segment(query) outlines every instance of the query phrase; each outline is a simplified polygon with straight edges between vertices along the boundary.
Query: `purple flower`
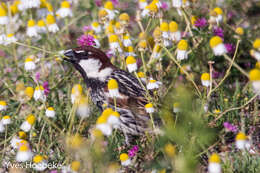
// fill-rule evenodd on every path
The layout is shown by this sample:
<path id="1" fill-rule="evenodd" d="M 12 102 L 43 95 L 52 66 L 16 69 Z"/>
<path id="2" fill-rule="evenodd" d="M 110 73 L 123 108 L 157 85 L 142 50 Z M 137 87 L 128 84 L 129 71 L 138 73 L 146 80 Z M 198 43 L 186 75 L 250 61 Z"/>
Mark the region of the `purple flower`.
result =
<path id="1" fill-rule="evenodd" d="M 207 26 L 208 24 L 207 25 L 207 20 L 204 18 L 200 18 L 196 20 L 194 25 L 197 27 L 202 28 Z"/>
<path id="2" fill-rule="evenodd" d="M 101 7 L 102 5 L 102 0 L 95 0 L 95 2 L 96 6 Z"/>
<path id="3" fill-rule="evenodd" d="M 58 173 L 58 171 L 56 170 L 52 170 L 48 173 Z"/>
<path id="4" fill-rule="evenodd" d="M 84 34 L 80 36 L 77 40 L 78 47 L 79 46 L 91 46 L 95 45 L 94 38 L 93 36 L 89 35 L 84 35 Z"/>
<path id="5" fill-rule="evenodd" d="M 217 27 L 213 29 L 213 32 L 215 36 L 220 36 L 218 37 L 224 38 L 224 32 L 222 28 L 218 27 Z"/>
<path id="6" fill-rule="evenodd" d="M 132 147 L 128 152 L 129 157 L 134 157 L 137 153 L 139 149 L 140 148 L 136 145 Z"/>
<path id="7" fill-rule="evenodd" d="M 169 8 L 168 4 L 165 2 L 161 2 L 161 8 L 164 10 L 168 10 Z"/>
<path id="8" fill-rule="evenodd" d="M 119 1 L 117 0 L 111 0 L 111 1 L 115 7 L 116 6 L 119 5 Z"/>
<path id="9" fill-rule="evenodd" d="M 224 43 L 226 50 L 227 48 L 228 53 L 233 54 L 235 50 L 235 49 L 234 45 L 230 43 L 226 43 L 225 45 Z"/>
<path id="10" fill-rule="evenodd" d="M 223 125 L 227 131 L 230 131 L 235 133 L 239 130 L 238 129 L 235 125 L 232 125 L 232 124 L 228 122 L 224 122 Z"/>
<path id="11" fill-rule="evenodd" d="M 36 81 L 39 81 L 40 77 L 40 72 L 36 72 L 35 77 Z"/>
<path id="12" fill-rule="evenodd" d="M 48 95 L 50 91 L 48 82 L 46 80 L 43 84 L 44 92 L 45 95 L 47 96 Z"/>
<path id="13" fill-rule="evenodd" d="M 5 69 L 5 73 L 11 73 L 12 72 L 12 68 L 8 67 L 6 68 Z"/>
<path id="14" fill-rule="evenodd" d="M 90 26 L 83 26 L 83 32 L 85 32 L 91 30 L 93 28 Z"/>
<path id="15" fill-rule="evenodd" d="M 228 11 L 227 17 L 229 21 L 234 15 L 235 14 L 231 11 L 229 13 Z"/>

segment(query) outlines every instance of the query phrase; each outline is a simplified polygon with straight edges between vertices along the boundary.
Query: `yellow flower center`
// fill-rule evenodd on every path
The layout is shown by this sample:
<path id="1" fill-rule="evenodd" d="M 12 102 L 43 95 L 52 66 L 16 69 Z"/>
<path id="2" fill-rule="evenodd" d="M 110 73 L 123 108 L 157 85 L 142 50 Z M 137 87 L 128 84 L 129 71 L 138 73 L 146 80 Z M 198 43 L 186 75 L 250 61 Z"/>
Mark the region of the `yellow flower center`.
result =
<path id="1" fill-rule="evenodd" d="M 246 135 L 242 132 L 239 132 L 236 136 L 236 140 L 246 140 L 247 139 Z"/>
<path id="2" fill-rule="evenodd" d="M 4 119 L 10 119 L 11 117 L 7 115 L 2 118 Z"/>
<path id="3" fill-rule="evenodd" d="M 203 73 L 201 76 L 201 80 L 205 81 L 209 81 L 210 79 L 210 74 L 208 73 Z"/>
<path id="4" fill-rule="evenodd" d="M 50 14 L 48 14 L 46 18 L 46 21 L 47 25 L 51 25 L 55 23 L 56 22 L 54 16 Z"/>
<path id="5" fill-rule="evenodd" d="M 178 44 L 177 46 L 179 50 L 187 50 L 188 48 L 188 44 L 186 40 L 181 40 Z"/>
<path id="6" fill-rule="evenodd" d="M 156 27 L 153 33 L 153 37 L 156 38 L 160 38 L 161 36 L 161 29 L 158 27 Z"/>
<path id="7" fill-rule="evenodd" d="M 43 161 L 43 157 L 40 155 L 36 155 L 35 157 L 34 155 L 33 162 L 35 163 L 39 163 Z"/>
<path id="8" fill-rule="evenodd" d="M 27 135 L 26 134 L 25 132 L 21 131 L 20 132 L 19 130 L 18 135 L 20 139 L 25 139 Z"/>
<path id="9" fill-rule="evenodd" d="M 92 26 L 95 28 L 97 28 L 99 25 L 99 23 L 95 21 L 96 22 L 92 22 Z"/>
<path id="10" fill-rule="evenodd" d="M 82 146 L 83 142 L 83 139 L 80 135 L 76 134 L 77 135 L 70 136 L 66 138 L 66 142 L 67 146 L 72 148 L 73 149 L 78 149 Z"/>
<path id="11" fill-rule="evenodd" d="M 25 145 L 20 146 L 19 151 L 28 151 L 29 150 L 28 146 L 24 144 Z"/>
<path id="12" fill-rule="evenodd" d="M 43 91 L 44 90 L 43 86 L 38 86 L 34 89 L 37 90 L 42 90 Z"/>
<path id="13" fill-rule="evenodd" d="M 54 108 L 52 107 L 48 107 L 47 110 L 52 111 L 54 111 Z"/>
<path id="14" fill-rule="evenodd" d="M 10 38 L 14 36 L 14 35 L 15 34 L 11 33 L 6 35 L 8 36 L 6 37 Z"/>
<path id="15" fill-rule="evenodd" d="M 39 20 L 37 24 L 39 27 L 44 27 L 45 25 L 45 24 L 44 20 Z"/>
<path id="16" fill-rule="evenodd" d="M 114 26 L 111 24 L 109 24 L 106 28 L 106 33 L 109 34 L 114 34 Z M 116 42 L 115 40 L 114 42 Z"/>
<path id="17" fill-rule="evenodd" d="M 146 37 L 146 36 L 145 32 L 141 32 L 138 37 L 140 39 L 145 39 Z"/>
<path id="18" fill-rule="evenodd" d="M 152 79 L 148 81 L 150 82 L 148 83 L 155 83 L 157 81 L 153 79 Z"/>
<path id="19" fill-rule="evenodd" d="M 50 3 L 46 3 L 46 6 L 49 12 L 53 12 L 53 7 Z"/>
<path id="20" fill-rule="evenodd" d="M 114 79 L 110 79 L 108 82 L 108 89 L 118 89 L 118 84 L 116 80 Z"/>
<path id="21" fill-rule="evenodd" d="M 18 11 L 17 3 L 15 3 L 10 6 L 10 7 L 12 14 L 14 14 L 18 13 L 19 9 Z"/>
<path id="22" fill-rule="evenodd" d="M 244 33 L 244 29 L 241 27 L 237 27 L 239 28 L 236 28 L 235 32 L 239 35 L 243 35 Z"/>
<path id="23" fill-rule="evenodd" d="M 98 116 L 97 123 L 98 124 L 106 124 L 107 122 L 107 116 L 103 115 L 102 114 L 99 118 Z"/>
<path id="24" fill-rule="evenodd" d="M 123 38 L 125 40 L 129 40 L 130 38 L 130 36 L 128 35 L 124 35 Z"/>
<path id="25" fill-rule="evenodd" d="M 196 20 L 197 22 L 198 17 L 197 16 L 193 16 L 192 15 L 191 20 L 192 25 L 195 25 Z"/>
<path id="26" fill-rule="evenodd" d="M 146 75 L 142 72 L 138 72 L 137 74 L 139 78 L 144 78 L 145 76 Z"/>
<path id="27" fill-rule="evenodd" d="M 7 15 L 7 14 L 6 10 L 2 7 L 0 7 L 0 17 L 8 16 Z"/>
<path id="28" fill-rule="evenodd" d="M 145 49 L 147 47 L 147 43 L 146 40 L 141 40 L 138 44 L 139 47 Z"/>
<path id="29" fill-rule="evenodd" d="M 82 86 L 79 84 L 77 84 L 73 86 L 72 91 L 71 93 L 74 94 L 80 94 L 78 95 L 82 94 L 83 90 Z"/>
<path id="30" fill-rule="evenodd" d="M 175 146 L 174 146 L 171 144 L 166 144 L 164 148 L 165 152 L 168 156 L 173 157 L 174 156 L 176 151 L 175 150 Z"/>
<path id="31" fill-rule="evenodd" d="M 30 27 L 36 26 L 35 25 L 35 21 L 32 19 L 28 21 L 27 26 Z"/>
<path id="32" fill-rule="evenodd" d="M 128 154 L 124 153 L 120 154 L 120 160 L 124 162 L 124 161 L 128 160 L 129 156 L 128 158 Z"/>
<path id="33" fill-rule="evenodd" d="M 109 115 L 113 113 L 113 109 L 111 108 L 107 108 L 102 112 L 101 116 L 103 116 L 107 118 Z"/>
<path id="34" fill-rule="evenodd" d="M 169 28 L 169 26 L 167 22 L 162 22 L 162 24 L 160 26 L 160 30 L 164 32 L 168 32 Z"/>
<path id="35" fill-rule="evenodd" d="M 34 91 L 35 90 L 31 87 L 26 87 L 25 92 L 26 95 L 30 98 L 32 98 Z"/>
<path id="36" fill-rule="evenodd" d="M 249 76 L 250 80 L 253 81 L 259 81 L 260 79 L 260 70 L 258 69 L 254 69 L 250 71 Z"/>
<path id="37" fill-rule="evenodd" d="M 116 117 L 119 118 L 120 116 L 120 114 L 116 111 L 114 111 L 111 115 Z"/>
<path id="38" fill-rule="evenodd" d="M 78 161 L 73 161 L 71 164 L 71 169 L 74 171 L 79 171 L 80 167 L 80 162 Z"/>
<path id="39" fill-rule="evenodd" d="M 153 104 L 151 103 L 149 103 L 145 105 L 145 108 L 153 108 Z"/>
<path id="40" fill-rule="evenodd" d="M 169 24 L 169 28 L 170 32 L 174 32 L 178 31 L 178 25 L 175 21 L 171 21 Z"/>
<path id="41" fill-rule="evenodd" d="M 109 10 L 113 10 L 114 8 L 113 3 L 111 1 L 107 1 L 104 6 L 104 8 L 105 8 Z"/>
<path id="42" fill-rule="evenodd" d="M 2 106 L 6 106 L 7 105 L 5 101 L 0 101 L 0 105 Z"/>
<path id="43" fill-rule="evenodd" d="M 94 129 L 92 132 L 93 136 L 99 138 L 99 137 L 103 137 L 103 135 L 102 131 L 101 131 L 98 129 Z"/>
<path id="44" fill-rule="evenodd" d="M 174 108 L 179 108 L 180 107 L 180 103 L 179 102 L 175 102 L 173 105 Z"/>
<path id="45" fill-rule="evenodd" d="M 147 1 L 145 0 L 139 0 L 139 2 L 143 2 L 142 3 Z"/>
<path id="46" fill-rule="evenodd" d="M 103 9 L 104 10 L 100 10 L 98 15 L 100 19 L 101 18 L 106 17 L 108 15 L 107 11 Z"/>
<path id="47" fill-rule="evenodd" d="M 128 52 L 134 52 L 134 50 L 133 46 L 129 46 L 127 49 Z"/>
<path id="48" fill-rule="evenodd" d="M 113 34 L 109 36 L 109 43 L 118 42 L 118 36 L 114 34 Z"/>
<path id="49" fill-rule="evenodd" d="M 155 44 L 154 50 L 156 53 L 160 52 L 161 48 L 161 46 L 157 44 L 156 46 Z"/>
<path id="50" fill-rule="evenodd" d="M 211 38 L 210 41 L 210 47 L 213 48 L 222 43 L 223 42 L 221 38 L 222 37 L 216 36 L 215 36 Z"/>
<path id="51" fill-rule="evenodd" d="M 127 65 L 131 64 L 135 64 L 136 63 L 136 59 L 132 56 L 128 56 L 126 59 L 126 63 Z"/>
<path id="52" fill-rule="evenodd" d="M 254 41 L 253 46 L 255 49 L 259 49 L 260 47 L 260 38 L 258 38 Z"/>
<path id="53" fill-rule="evenodd" d="M 214 153 L 210 156 L 209 161 L 211 163 L 220 163 L 220 158 L 218 154 Z"/>
<path id="54" fill-rule="evenodd" d="M 123 21 L 128 22 L 130 19 L 129 15 L 127 13 L 123 13 L 119 16 L 119 20 Z"/>
<path id="55" fill-rule="evenodd" d="M 223 13 L 222 9 L 218 7 L 216 7 L 213 11 L 217 13 L 218 15 L 222 15 Z"/>
<path id="56" fill-rule="evenodd" d="M 70 3 L 67 1 L 63 1 L 61 4 L 61 8 L 70 8 Z"/>
<path id="57" fill-rule="evenodd" d="M 36 119 L 34 115 L 30 114 L 32 115 L 27 116 L 26 120 L 29 124 L 33 125 L 34 124 Z"/>
<path id="58" fill-rule="evenodd" d="M 255 65 L 256 68 L 260 69 L 260 61 L 258 61 Z"/>

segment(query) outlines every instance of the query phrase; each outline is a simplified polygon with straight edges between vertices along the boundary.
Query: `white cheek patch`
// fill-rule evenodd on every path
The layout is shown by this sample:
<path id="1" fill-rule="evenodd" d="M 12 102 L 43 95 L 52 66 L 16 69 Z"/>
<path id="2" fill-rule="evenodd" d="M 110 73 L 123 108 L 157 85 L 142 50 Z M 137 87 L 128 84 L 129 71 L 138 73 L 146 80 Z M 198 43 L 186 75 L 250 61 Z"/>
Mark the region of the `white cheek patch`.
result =
<path id="1" fill-rule="evenodd" d="M 87 59 L 85 60 L 81 60 L 79 63 L 79 64 L 86 73 L 88 77 L 93 78 L 97 78 L 103 81 L 105 81 L 107 77 L 107 76 L 111 74 L 113 70 L 111 68 L 107 68 L 103 69 L 100 71 L 99 70 L 101 66 L 101 62 L 99 60 L 95 59 Z"/>
<path id="2" fill-rule="evenodd" d="M 77 53 L 81 53 L 86 52 L 84 50 L 80 50 L 78 51 L 74 51 Z"/>

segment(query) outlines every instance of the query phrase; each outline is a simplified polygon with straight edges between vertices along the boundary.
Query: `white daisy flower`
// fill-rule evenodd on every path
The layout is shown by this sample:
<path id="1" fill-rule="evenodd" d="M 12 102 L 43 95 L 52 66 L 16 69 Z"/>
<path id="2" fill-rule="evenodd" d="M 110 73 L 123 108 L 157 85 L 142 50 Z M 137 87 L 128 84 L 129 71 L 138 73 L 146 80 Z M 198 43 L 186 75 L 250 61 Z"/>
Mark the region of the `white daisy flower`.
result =
<path id="1" fill-rule="evenodd" d="M 46 18 L 46 21 L 47 27 L 49 31 L 50 32 L 55 33 L 60 30 L 59 29 L 59 28 L 57 24 L 56 25 L 56 21 L 53 15 L 49 14 L 48 14 Z"/>
<path id="2" fill-rule="evenodd" d="M 37 27 L 34 20 L 32 19 L 28 21 L 27 25 L 27 29 L 26 34 L 30 37 L 37 37 L 38 35 L 37 31 Z"/>
<path id="3" fill-rule="evenodd" d="M 126 59 L 126 64 L 129 72 L 131 73 L 137 70 L 137 66 L 136 59 L 132 56 L 128 56 Z"/>
<path id="4" fill-rule="evenodd" d="M 11 118 L 11 117 L 7 115 L 3 117 L 1 121 L 3 125 L 8 125 L 12 123 Z"/>
<path id="5" fill-rule="evenodd" d="M 149 90 L 158 89 L 159 87 L 162 83 L 151 78 L 150 77 L 149 83 L 147 85 L 147 89 Z"/>
<path id="6" fill-rule="evenodd" d="M 29 115 L 27 116 L 25 121 L 24 121 L 20 127 L 20 129 L 26 132 L 28 132 L 31 128 L 33 124 L 34 124 L 36 119 L 34 115 L 30 114 L 32 115 Z"/>
<path id="7" fill-rule="evenodd" d="M 108 85 L 107 83 L 110 97 L 120 97 L 119 89 L 118 88 L 118 84 L 116 80 L 115 79 L 111 79 L 108 81 Z"/>
<path id="8" fill-rule="evenodd" d="M 34 61 L 32 56 L 30 56 L 26 58 L 25 62 L 24 67 L 26 71 L 31 71 L 35 70 L 36 66 L 36 65 Z"/>
<path id="9" fill-rule="evenodd" d="M 33 158 L 33 162 L 35 165 L 33 168 L 37 171 L 44 171 L 47 167 L 47 161 L 40 155 L 35 155 Z"/>
<path id="10" fill-rule="evenodd" d="M 74 16 L 73 15 L 72 10 L 70 8 L 70 3 L 67 1 L 63 1 L 61 4 L 61 8 L 57 10 L 56 15 L 61 18 L 70 17 Z"/>
<path id="11" fill-rule="evenodd" d="M 131 161 L 129 157 L 128 158 L 128 154 L 124 153 L 123 153 L 119 155 L 121 156 L 120 157 L 121 165 L 124 166 L 129 166 L 131 163 Z"/>
<path id="12" fill-rule="evenodd" d="M 23 162 L 30 161 L 32 159 L 33 155 L 32 151 L 30 150 L 29 146 L 25 145 L 21 145 L 23 146 L 20 146 L 16 156 L 16 161 L 19 162 Z"/>
<path id="13" fill-rule="evenodd" d="M 36 101 L 38 100 L 45 101 L 46 99 L 46 97 L 44 93 L 44 89 L 43 86 L 38 86 L 35 88 L 34 95 L 33 96 Z"/>
<path id="14" fill-rule="evenodd" d="M 214 153 L 210 156 L 209 161 L 208 169 L 209 173 L 221 173 L 221 170 L 220 159 L 218 155 L 219 154 Z"/>
<path id="15" fill-rule="evenodd" d="M 227 53 L 227 51 L 224 44 L 223 43 L 222 38 L 218 36 L 215 36 L 211 38 L 210 41 L 210 46 L 213 50 L 213 51 L 216 56 L 220 56 L 226 53 Z"/>
<path id="16" fill-rule="evenodd" d="M 7 105 L 5 101 L 0 101 L 0 111 L 5 111 L 7 109 Z"/>
<path id="17" fill-rule="evenodd" d="M 177 46 L 177 60 L 178 60 L 180 61 L 188 58 L 188 50 L 187 52 L 188 48 L 188 42 L 185 40 L 180 40 Z"/>
<path id="18" fill-rule="evenodd" d="M 48 107 L 45 112 L 45 115 L 50 118 L 54 118 L 56 113 L 53 107 Z"/>

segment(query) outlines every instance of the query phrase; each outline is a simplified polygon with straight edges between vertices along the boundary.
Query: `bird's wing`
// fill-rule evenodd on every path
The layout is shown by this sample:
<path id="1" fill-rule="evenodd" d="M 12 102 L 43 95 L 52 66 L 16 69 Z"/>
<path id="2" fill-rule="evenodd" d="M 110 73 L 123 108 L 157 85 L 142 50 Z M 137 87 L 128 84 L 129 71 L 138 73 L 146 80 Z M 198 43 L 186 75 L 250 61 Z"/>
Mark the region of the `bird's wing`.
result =
<path id="1" fill-rule="evenodd" d="M 117 81 L 119 89 L 119 92 L 120 96 L 116 98 L 116 106 L 121 108 L 128 109 L 137 114 L 141 115 L 145 115 L 147 114 L 144 107 L 148 102 L 146 98 L 145 99 L 146 92 L 142 86 L 140 84 L 137 78 L 134 77 L 134 76 L 127 72 L 122 70 L 115 70 L 108 78 L 106 82 L 107 83 L 109 79 L 113 78 Z M 114 105 L 114 98 L 110 97 L 109 96 L 109 92 L 107 86 L 105 88 L 105 92 L 108 97 L 108 100 L 109 104 Z"/>

